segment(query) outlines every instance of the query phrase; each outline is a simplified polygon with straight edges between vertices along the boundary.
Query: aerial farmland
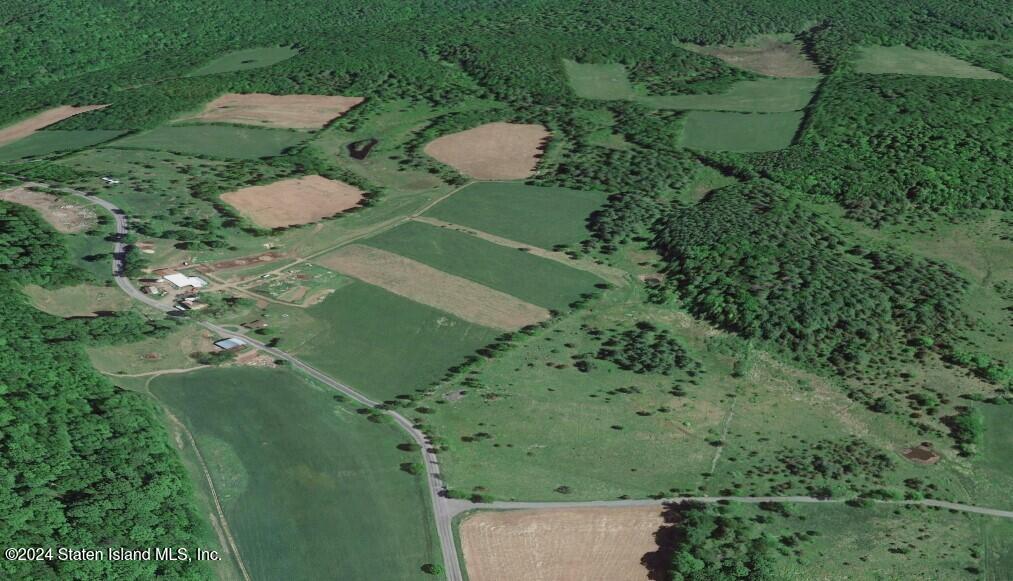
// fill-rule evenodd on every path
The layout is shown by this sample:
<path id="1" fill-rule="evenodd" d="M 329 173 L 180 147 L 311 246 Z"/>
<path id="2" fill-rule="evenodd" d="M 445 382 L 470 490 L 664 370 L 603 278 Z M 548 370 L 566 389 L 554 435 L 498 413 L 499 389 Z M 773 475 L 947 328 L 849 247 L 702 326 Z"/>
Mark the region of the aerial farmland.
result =
<path id="1" fill-rule="evenodd" d="M 579 2 L 427 5 L 281 2 L 250 6 L 229 0 L 215 5 L 138 2 L 113 12 L 99 2 L 10 9 L 0 47 L 0 284 L 4 285 L 1 326 L 0 460 L 9 507 L 1 578 L 295 580 L 391 580 L 1006 579 L 1013 576 L 1012 432 L 1013 197 L 1009 9 L 997 3 L 853 6 L 834 3 Z M 45 551 L 71 545 L 106 558 L 56 559 Z M 188 547 L 194 559 L 169 559 L 154 547 Z M 136 559 L 113 559 L 110 546 L 138 552 Z"/>

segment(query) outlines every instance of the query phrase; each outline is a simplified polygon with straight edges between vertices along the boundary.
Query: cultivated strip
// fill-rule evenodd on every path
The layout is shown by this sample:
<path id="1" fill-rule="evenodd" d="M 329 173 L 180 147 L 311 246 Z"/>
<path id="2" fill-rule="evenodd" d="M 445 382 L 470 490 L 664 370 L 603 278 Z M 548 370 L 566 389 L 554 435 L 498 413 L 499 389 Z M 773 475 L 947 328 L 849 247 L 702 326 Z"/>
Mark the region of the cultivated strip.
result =
<path id="1" fill-rule="evenodd" d="M 450 313 L 466 321 L 496 329 L 513 330 L 548 319 L 550 315 L 546 309 L 527 303 L 507 294 L 438 270 L 424 264 L 389 252 L 360 245 L 349 245 L 316 259 L 318 264 L 412 300 Z"/>
<path id="2" fill-rule="evenodd" d="M 43 128 L 75 115 L 89 111 L 103 108 L 108 105 L 90 105 L 81 107 L 69 106 L 62 106 L 44 111 L 22 121 L 4 128 L 0 129 L 0 146 L 26 137 Z"/>
<path id="3" fill-rule="evenodd" d="M 425 153 L 465 175 L 482 180 L 502 180 L 522 179 L 532 175 L 538 162 L 540 145 L 550 137 L 548 130 L 542 125 L 495 122 L 486 124 L 464 131 L 437 138 L 424 147 Z"/>

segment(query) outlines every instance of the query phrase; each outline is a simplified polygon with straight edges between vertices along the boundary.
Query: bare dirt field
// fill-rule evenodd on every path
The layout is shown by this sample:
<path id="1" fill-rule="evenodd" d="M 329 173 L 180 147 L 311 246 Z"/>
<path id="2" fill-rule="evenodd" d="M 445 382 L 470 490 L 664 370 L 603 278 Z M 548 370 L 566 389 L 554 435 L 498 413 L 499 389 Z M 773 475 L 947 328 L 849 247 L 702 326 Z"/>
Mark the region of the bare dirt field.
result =
<path id="1" fill-rule="evenodd" d="M 64 233 L 75 233 L 88 230 L 96 224 L 96 216 L 92 209 L 69 201 L 62 197 L 21 187 L 17 187 L 0 191 L 0 200 L 21 204 L 33 208 L 58 231 Z"/>
<path id="2" fill-rule="evenodd" d="M 279 260 L 288 256 L 286 253 L 271 251 L 256 255 L 198 265 L 194 268 L 200 272 L 211 273 L 218 271 L 250 266 L 257 264 L 265 264 Z"/>
<path id="3" fill-rule="evenodd" d="M 106 107 L 108 105 L 89 105 L 80 107 L 70 106 L 62 106 L 44 111 L 22 121 L 0 129 L 0 146 L 26 137 L 41 129 L 65 119 L 81 113 Z"/>
<path id="4" fill-rule="evenodd" d="M 735 67 L 774 77 L 816 77 L 820 75 L 819 70 L 802 52 L 799 43 L 787 42 L 770 37 L 761 37 L 745 44 L 732 46 L 688 46 L 691 50 L 716 57 Z"/>
<path id="5" fill-rule="evenodd" d="M 548 319 L 550 315 L 546 309 L 524 302 L 510 295 L 440 271 L 421 263 L 384 251 L 360 245 L 350 245 L 317 259 L 318 264 L 420 303 L 451 313 L 466 321 L 496 329 L 513 330 Z"/>
<path id="6" fill-rule="evenodd" d="M 253 186 L 224 194 L 220 197 L 259 226 L 266 228 L 282 227 L 310 223 L 339 213 L 357 206 L 363 196 L 363 192 L 353 186 L 316 175 L 284 180 L 261 186 Z"/>
<path id="7" fill-rule="evenodd" d="M 621 508 L 595 508 L 495 511 L 481 512 L 465 519 L 460 526 L 461 544 L 468 576 L 471 581 L 511 581 L 522 579 L 529 581 L 643 581 L 649 579 L 650 570 L 641 562 L 645 556 L 658 550 L 654 534 L 665 525 L 661 507 L 625 507 Z"/>
<path id="8" fill-rule="evenodd" d="M 220 122 L 284 128 L 307 129 L 319 129 L 363 101 L 362 97 L 329 96 L 321 95 L 276 95 L 255 93 L 253 94 L 225 94 L 210 102 L 200 114 L 185 119 L 212 122 Z"/>
<path id="9" fill-rule="evenodd" d="M 542 148 L 551 135 L 545 127 L 535 124 L 518 124 L 497 122 L 483 125 L 464 131 L 444 136 L 434 140 L 425 147 L 425 153 L 441 162 L 454 168 L 463 174 L 481 180 L 522 179 L 533 175 Z"/>

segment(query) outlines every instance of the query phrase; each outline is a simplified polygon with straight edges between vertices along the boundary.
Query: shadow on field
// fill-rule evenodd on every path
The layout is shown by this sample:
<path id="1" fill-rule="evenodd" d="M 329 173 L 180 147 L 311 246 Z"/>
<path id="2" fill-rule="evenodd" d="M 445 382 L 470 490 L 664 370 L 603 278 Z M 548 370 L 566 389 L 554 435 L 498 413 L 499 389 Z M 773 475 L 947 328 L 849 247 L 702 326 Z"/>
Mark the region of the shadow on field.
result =
<path id="1" fill-rule="evenodd" d="M 641 558 L 641 563 L 648 571 L 648 578 L 653 581 L 668 581 L 670 577 L 671 562 L 676 549 L 683 540 L 684 531 L 677 525 L 683 512 L 697 505 L 699 503 L 684 502 L 664 504 L 662 515 L 665 524 L 656 532 L 654 538 L 657 545 L 657 550 L 646 554 Z"/>

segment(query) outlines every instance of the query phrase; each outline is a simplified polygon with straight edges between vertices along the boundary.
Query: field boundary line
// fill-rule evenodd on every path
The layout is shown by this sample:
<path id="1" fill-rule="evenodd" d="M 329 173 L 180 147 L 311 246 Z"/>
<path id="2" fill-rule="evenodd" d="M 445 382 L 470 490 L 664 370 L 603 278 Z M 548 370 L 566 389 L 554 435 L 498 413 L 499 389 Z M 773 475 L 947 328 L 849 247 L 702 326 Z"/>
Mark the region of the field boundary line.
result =
<path id="1" fill-rule="evenodd" d="M 166 416 L 185 434 L 198 461 L 209 488 L 210 494 L 222 525 L 222 531 L 227 541 L 236 562 L 245 580 L 251 581 L 251 577 L 242 558 L 237 545 L 233 537 L 226 517 L 206 463 L 190 430 L 173 414 L 165 407 Z"/>

